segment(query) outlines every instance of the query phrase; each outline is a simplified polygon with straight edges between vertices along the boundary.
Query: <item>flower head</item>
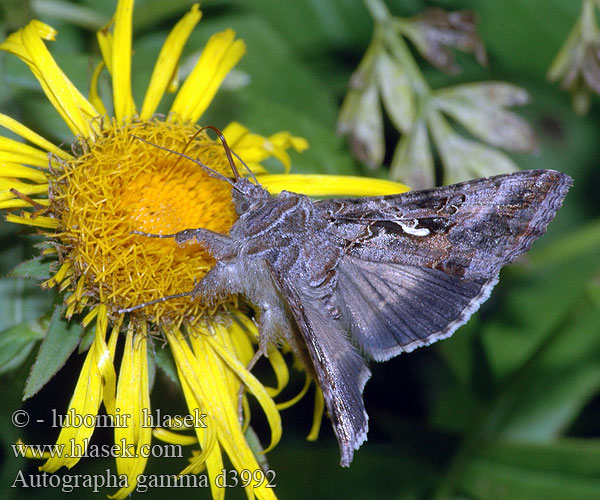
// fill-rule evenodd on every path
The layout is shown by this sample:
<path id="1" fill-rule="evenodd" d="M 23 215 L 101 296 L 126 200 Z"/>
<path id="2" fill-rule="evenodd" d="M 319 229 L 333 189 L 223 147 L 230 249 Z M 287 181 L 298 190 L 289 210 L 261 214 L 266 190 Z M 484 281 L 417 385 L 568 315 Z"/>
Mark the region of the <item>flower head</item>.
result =
<path id="1" fill-rule="evenodd" d="M 211 476 L 221 471 L 223 450 L 237 469 L 259 469 L 258 462 L 245 439 L 237 408 L 238 393 L 243 385 L 256 396 L 265 411 L 271 428 L 273 446 L 281 434 L 280 416 L 270 395 L 245 367 L 254 354 L 255 329 L 248 319 L 222 320 L 225 315 L 236 317 L 234 296 L 210 308 L 200 300 L 183 299 L 160 303 L 124 316 L 119 310 L 160 297 L 190 290 L 215 262 L 199 245 L 177 246 L 172 240 L 149 239 L 131 232 L 170 233 L 190 227 L 203 227 L 226 233 L 235 219 L 229 185 L 206 175 L 197 165 L 145 142 L 188 154 L 225 175 L 230 175 L 225 150 L 196 125 L 226 75 L 242 56 L 246 47 L 230 29 L 216 34 L 208 42 L 195 67 L 176 96 L 168 117 L 153 116 L 160 100 L 172 81 L 184 43 L 201 16 L 197 5 L 172 30 L 160 54 L 140 112 L 136 109 L 130 86 L 132 0 L 119 1 L 114 20 L 98 34 L 104 58 L 93 75 L 91 96 L 87 100 L 61 71 L 43 42 L 57 36 L 53 28 L 36 20 L 9 37 L 0 48 L 19 56 L 30 68 L 46 94 L 76 137 L 72 153 L 65 152 L 7 116 L 0 117 L 0 124 L 29 141 L 31 145 L 3 138 L 4 160 L 0 181 L 2 185 L 1 208 L 25 208 L 20 214 L 8 214 L 7 221 L 38 227 L 52 244 L 46 253 L 55 255 L 59 267 L 45 285 L 65 290 L 66 317 L 85 312 L 84 326 L 96 321 L 95 336 L 69 407 L 78 415 L 97 415 L 102 402 L 109 415 L 131 414 L 131 425 L 115 430 L 115 438 L 139 448 L 151 442 L 152 429 L 142 426 L 143 409 L 150 410 L 147 352 L 150 333 L 162 333 L 170 345 L 190 412 L 197 410 L 208 415 L 210 425 L 193 430 L 203 452 L 194 458 L 187 470 L 194 472 L 206 467 Z M 306 142 L 283 132 L 267 138 L 253 134 L 235 122 L 223 130 L 233 148 L 252 165 L 272 155 L 289 165 L 286 148 L 304 149 Z M 137 477 L 145 468 L 146 458 L 118 457 L 117 471 L 127 476 L 129 486 L 116 492 L 115 498 L 124 498 L 135 488 Z M 103 68 L 111 72 L 114 117 L 107 116 L 108 106 L 98 97 L 97 82 Z M 57 443 L 85 445 L 94 428 L 64 427 Z M 75 465 L 78 458 L 52 457 L 41 467 L 48 472 Z M 116 342 L 122 330 L 125 334 L 125 346 L 118 377 L 114 362 Z M 190 440 L 164 429 L 154 431 L 161 438 L 178 442 Z M 272 499 L 271 491 L 258 485 L 250 494 Z"/>
<path id="2" fill-rule="evenodd" d="M 199 445 L 183 473 L 208 472 L 214 498 L 222 498 L 225 490 L 217 488 L 214 477 L 223 470 L 223 452 L 237 470 L 258 470 L 260 465 L 244 434 L 250 416 L 244 395 L 244 422 L 240 422 L 239 397 L 242 387 L 259 401 L 271 430 L 269 450 L 281 436 L 280 410 L 288 404 L 275 405 L 273 399 L 287 383 L 287 365 L 277 349 L 268 356 L 277 378 L 277 388 L 264 387 L 247 368 L 255 353 L 258 333 L 255 324 L 237 308 L 237 296 L 224 297 L 217 305 L 182 298 L 154 303 L 128 314 L 121 311 L 169 295 L 189 292 L 215 262 L 198 243 L 179 247 L 172 239 L 153 239 L 133 232 L 169 234 L 188 228 L 202 227 L 226 234 L 236 218 L 229 183 L 213 178 L 195 164 L 169 151 L 182 152 L 228 177 L 230 167 L 224 149 L 197 124 L 223 80 L 247 49 L 231 29 L 213 35 L 175 98 L 167 116 L 154 115 L 164 93 L 174 85 L 179 58 L 186 40 L 202 15 L 195 4 L 170 33 L 160 53 L 140 110 L 136 107 L 131 90 L 131 23 L 134 0 L 120 0 L 113 20 L 97 34 L 103 58 L 94 71 L 89 99 L 85 98 L 54 61 L 44 42 L 55 39 L 56 30 L 37 20 L 8 37 L 0 48 L 19 57 L 29 66 L 43 90 L 76 138 L 69 153 L 6 115 L 0 115 L 0 125 L 27 141 L 0 138 L 0 209 L 22 211 L 6 215 L 9 222 L 34 227 L 48 239 L 44 254 L 57 260 L 53 275 L 44 285 L 64 292 L 64 315 L 69 318 L 81 313 L 85 328 L 95 323 L 95 333 L 67 412 L 95 417 L 103 404 L 108 415 L 131 415 L 127 426 L 115 428 L 115 442 L 126 443 L 139 452 L 155 438 L 179 444 Z M 207 427 L 195 427 L 185 436 L 179 429 L 149 428 L 141 420 L 151 409 L 148 369 L 148 345 L 153 334 L 162 336 L 170 348 L 189 411 L 207 415 Z M 257 173 L 264 172 L 259 162 L 273 156 L 289 168 L 288 148 L 302 151 L 307 142 L 284 131 L 265 138 L 234 122 L 222 130 L 231 148 Z M 295 176 L 259 176 L 262 183 L 273 190 L 304 188 L 304 193 L 363 194 L 383 194 L 398 190 L 397 184 L 348 179 L 323 183 L 309 175 L 294 183 Z M 148 460 L 141 455 L 134 457 L 121 456 L 116 459 L 118 473 L 127 478 L 127 483 L 112 498 L 125 498 L 133 489 Z M 63 427 L 56 444 L 85 447 L 95 427 Z M 52 456 L 40 468 L 49 472 L 76 465 L 78 457 Z M 112 80 L 112 103 L 103 103 L 98 92 L 98 80 L 105 69 Z M 274 498 L 273 490 L 258 481 L 246 487 L 249 498 Z M 118 374 L 115 357 L 117 340 L 126 337 Z M 319 423 L 323 404 L 317 406 L 315 422 Z"/>

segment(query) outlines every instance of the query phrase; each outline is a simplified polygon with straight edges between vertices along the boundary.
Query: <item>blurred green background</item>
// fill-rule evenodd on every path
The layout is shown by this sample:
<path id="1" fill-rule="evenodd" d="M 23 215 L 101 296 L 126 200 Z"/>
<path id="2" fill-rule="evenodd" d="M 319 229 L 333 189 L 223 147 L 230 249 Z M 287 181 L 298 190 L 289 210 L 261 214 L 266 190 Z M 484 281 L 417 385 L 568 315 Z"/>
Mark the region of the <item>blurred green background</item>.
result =
<path id="1" fill-rule="evenodd" d="M 545 80 L 545 73 L 578 16 L 582 3 L 577 0 L 386 0 L 393 15 L 413 15 L 430 6 L 475 10 L 481 18 L 480 32 L 489 54 L 489 66 L 480 68 L 469 55 L 457 56 L 464 72 L 454 77 L 444 75 L 414 54 L 432 88 L 468 81 L 503 80 L 522 86 L 532 95 L 531 104 L 517 111 L 534 127 L 542 145 L 537 155 L 510 155 L 521 168 L 551 168 L 571 174 L 575 183 L 549 232 L 526 256 L 504 270 L 489 302 L 451 339 L 373 367 L 373 375 L 364 392 L 370 419 L 369 440 L 357 453 L 350 469 L 339 468 L 339 451 L 327 419 L 316 444 L 303 440 L 311 425 L 312 396 L 283 413 L 284 437 L 267 459 L 277 474 L 277 496 L 282 499 L 431 499 L 592 500 L 600 497 L 600 100 L 596 97 L 589 114 L 582 118 L 572 112 L 569 95 Z M 184 56 L 196 55 L 211 34 L 231 26 L 248 45 L 248 52 L 201 122 L 222 127 L 234 119 L 265 135 L 286 129 L 309 140 L 310 150 L 293 156 L 293 171 L 373 175 L 351 157 L 346 142 L 335 134 L 336 117 L 351 75 L 370 41 L 373 23 L 360 0 L 252 0 L 219 0 L 202 2 L 203 19 L 188 42 Z M 1 458 L 0 485 L 2 498 L 59 498 L 65 494 L 51 488 L 11 489 L 17 470 L 34 473 L 39 462 L 17 460 L 8 446 L 20 437 L 29 443 L 52 443 L 58 431 L 35 423 L 21 431 L 10 424 L 10 413 L 20 407 L 24 383 L 39 339 L 20 336 L 13 327 L 41 316 L 53 301 L 52 293 L 39 290 L 36 282 L 6 276 L 15 265 L 37 253 L 27 232 L 5 222 L 0 223 L 0 334 L 2 407 L 0 411 Z M 59 37 L 49 47 L 62 68 L 85 94 L 99 56 L 94 32 L 111 16 L 116 2 L 84 0 L 77 2 L 1 0 L 0 23 L 4 36 L 36 16 L 58 29 Z M 71 144 L 72 136 L 23 63 L 4 53 L 0 55 L 0 109 L 57 143 Z M 133 94 L 140 105 L 157 53 L 168 31 L 192 4 L 182 0 L 138 0 L 134 14 Z M 84 357 L 73 355 L 63 370 L 25 406 L 33 417 L 47 417 L 51 408 L 66 409 Z M 171 413 L 184 412 L 180 390 L 158 371 L 151 402 Z M 209 490 L 155 490 L 146 491 L 143 498 L 210 498 Z M 150 459 L 146 473 L 178 473 L 186 464 L 184 460 Z M 115 464 L 110 460 L 89 459 L 78 464 L 69 474 L 101 473 Z M 298 372 L 281 399 L 294 395 L 304 381 Z M 254 429 L 265 441 L 269 436 L 258 410 Z M 110 432 L 95 432 L 93 442 L 111 442 Z M 98 496 L 83 488 L 72 493 L 80 499 Z M 244 498 L 241 489 L 227 491 L 227 498 Z M 106 78 L 100 83 L 106 93 L 110 85 Z M 398 139 L 389 128 L 390 145 Z M 115 492 L 104 488 L 102 496 Z"/>

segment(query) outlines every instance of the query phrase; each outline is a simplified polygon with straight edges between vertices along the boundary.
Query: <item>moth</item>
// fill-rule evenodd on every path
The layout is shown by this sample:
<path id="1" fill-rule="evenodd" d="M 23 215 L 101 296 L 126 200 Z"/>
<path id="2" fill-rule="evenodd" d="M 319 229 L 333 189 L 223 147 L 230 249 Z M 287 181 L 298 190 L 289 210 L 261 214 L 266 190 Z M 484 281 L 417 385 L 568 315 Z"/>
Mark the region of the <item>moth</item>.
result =
<path id="1" fill-rule="evenodd" d="M 197 161 L 209 174 L 230 183 L 233 202 L 239 217 L 227 235 L 193 227 L 170 235 L 139 234 L 156 237 L 173 237 L 180 245 L 195 239 L 211 253 L 217 263 L 187 295 L 209 301 L 233 295 L 242 295 L 256 310 L 260 349 L 264 354 L 271 343 L 287 342 L 320 387 L 340 448 L 342 466 L 349 466 L 355 452 L 367 438 L 368 418 L 361 394 L 370 375 L 367 360 L 383 361 L 450 336 L 485 302 L 497 281 L 500 269 L 528 250 L 555 216 L 572 182 L 570 177 L 554 170 L 531 170 L 473 180 L 443 187 L 385 196 L 315 200 L 287 190 L 273 196 L 256 181 L 240 176 L 225 140 L 221 137 L 235 177 L 231 180 Z"/>

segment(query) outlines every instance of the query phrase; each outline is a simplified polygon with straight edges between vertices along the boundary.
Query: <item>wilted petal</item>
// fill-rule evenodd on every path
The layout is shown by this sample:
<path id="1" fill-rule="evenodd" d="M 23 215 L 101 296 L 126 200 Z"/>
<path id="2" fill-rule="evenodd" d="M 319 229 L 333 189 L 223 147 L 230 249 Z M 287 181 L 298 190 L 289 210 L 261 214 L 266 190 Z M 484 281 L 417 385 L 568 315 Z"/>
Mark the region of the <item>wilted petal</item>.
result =
<path id="1" fill-rule="evenodd" d="M 433 187 L 435 183 L 434 166 L 432 155 L 425 122 L 419 121 L 414 128 L 409 134 L 405 134 L 400 140 L 392 161 L 390 176 L 392 180 L 398 180 L 404 182 L 413 189 L 423 189 Z"/>
<path id="2" fill-rule="evenodd" d="M 591 101 L 591 91 L 600 94 L 600 30 L 597 24 L 596 7 L 600 7 L 599 3 L 586 0 L 582 4 L 581 14 L 568 37 L 548 70 L 547 77 L 551 82 L 561 79 L 561 88 L 571 91 L 573 106 L 576 112 L 581 115 L 585 114 L 589 109 Z"/>
<path id="3" fill-rule="evenodd" d="M 450 184 L 474 178 L 483 177 L 512 172 L 518 169 L 512 160 L 499 151 L 477 142 L 466 139 L 453 131 L 444 119 L 438 113 L 432 112 L 429 117 L 429 125 L 437 148 L 440 153 L 444 167 L 444 184 Z"/>
<path id="4" fill-rule="evenodd" d="M 600 42 L 587 46 L 583 60 L 582 69 L 583 76 L 586 83 L 592 90 L 599 94 L 600 94 Z"/>
<path id="5" fill-rule="evenodd" d="M 337 134 L 348 136 L 350 148 L 355 157 L 372 168 L 377 168 L 383 160 L 385 149 L 383 131 L 383 120 L 376 81 L 376 63 L 384 48 L 379 41 L 374 40 L 369 47 L 359 66 L 350 79 L 349 89 L 341 108 L 337 124 Z"/>
<path id="6" fill-rule="evenodd" d="M 376 74 L 378 81 L 384 106 L 397 129 L 404 133 L 408 132 L 412 127 L 415 118 L 416 110 L 416 104 L 414 91 L 409 78 L 404 68 L 387 53 L 382 52 L 377 61 L 376 66 Z"/>
<path id="7" fill-rule="evenodd" d="M 377 87 L 374 82 L 362 91 L 350 90 L 343 103 L 338 122 L 337 130 L 339 134 L 348 136 L 349 144 L 354 156 L 371 168 L 376 168 L 382 163 L 385 151 L 383 131 L 383 120 Z"/>
<path id="8" fill-rule="evenodd" d="M 520 87 L 509 83 L 497 81 L 488 81 L 482 82 L 468 83 L 446 88 L 436 92 L 437 97 L 444 97 L 465 98 L 479 105 L 490 105 L 504 107 L 521 106 L 526 104 L 530 101 L 530 97 L 527 91 Z"/>
<path id="9" fill-rule="evenodd" d="M 459 68 L 456 63 L 454 55 L 448 48 L 455 48 L 462 51 L 473 53 L 477 61 L 483 65 L 487 64 L 487 58 L 485 48 L 476 28 L 479 19 L 473 11 L 459 11 L 449 12 L 439 8 L 431 8 L 419 15 L 407 20 L 398 19 L 396 25 L 399 30 L 412 41 L 425 58 L 429 60 L 432 64 L 442 70 L 452 74 L 459 72 Z"/>
<path id="10" fill-rule="evenodd" d="M 471 85 L 459 86 L 439 92 L 434 99 L 435 106 L 459 122 L 475 136 L 488 143 L 509 150 L 527 152 L 535 150 L 538 146 L 536 137 L 533 130 L 526 121 L 517 115 L 502 108 L 491 98 L 487 100 L 482 98 L 488 89 L 477 89 L 472 99 L 469 91 L 476 87 L 476 83 Z M 521 101 L 526 100 L 527 94 L 519 95 L 515 91 L 511 97 L 510 93 L 504 93 L 500 98 L 508 100 L 516 97 Z"/>
<path id="11" fill-rule="evenodd" d="M 581 116 L 585 115 L 588 112 L 591 105 L 592 91 L 584 84 L 583 80 L 579 80 L 578 83 L 571 88 L 572 100 L 573 107 L 576 113 Z"/>
<path id="12" fill-rule="evenodd" d="M 547 78 L 551 81 L 556 81 L 567 72 L 572 63 L 573 56 L 580 41 L 579 34 L 580 36 L 580 24 L 578 22 L 564 44 L 548 69 Z"/>

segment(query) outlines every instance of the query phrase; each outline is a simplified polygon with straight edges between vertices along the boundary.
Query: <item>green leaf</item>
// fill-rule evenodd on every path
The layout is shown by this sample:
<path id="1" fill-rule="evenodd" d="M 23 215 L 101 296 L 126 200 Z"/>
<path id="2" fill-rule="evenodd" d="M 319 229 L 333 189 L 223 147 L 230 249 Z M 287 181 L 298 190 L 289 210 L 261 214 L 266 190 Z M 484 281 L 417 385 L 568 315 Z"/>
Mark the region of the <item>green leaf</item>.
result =
<path id="1" fill-rule="evenodd" d="M 23 278 L 43 280 L 48 279 L 52 276 L 50 271 L 53 261 L 42 257 L 37 257 L 26 261 L 25 261 L 15 267 L 8 275 L 9 277 L 18 278 Z"/>
<path id="2" fill-rule="evenodd" d="M 581 7 L 581 2 L 558 0 L 512 0 L 508 2 L 494 1 L 468 0 L 469 7 L 474 8 L 481 17 L 480 32 L 486 43 L 489 53 L 494 55 L 494 64 L 499 70 L 517 75 L 533 75 L 539 79 L 544 79 L 547 70 L 574 23 Z"/>
<path id="3" fill-rule="evenodd" d="M 339 134 L 347 136 L 350 147 L 355 157 L 366 164 L 372 169 L 378 168 L 383 161 L 385 152 L 383 116 L 379 100 L 379 96 L 376 84 L 373 82 L 364 89 L 352 89 L 347 95 L 341 109 L 337 129 Z"/>
<path id="4" fill-rule="evenodd" d="M 96 332 L 96 325 L 94 322 L 93 324 L 84 329 L 79 345 L 78 350 L 78 354 L 81 354 L 85 352 L 89 349 L 91 345 L 94 340 Z"/>
<path id="5" fill-rule="evenodd" d="M 551 437 L 557 436 L 567 428 L 580 413 L 582 409 L 600 389 L 600 367 L 587 365 L 583 367 L 572 366 L 562 371 L 538 372 L 526 383 L 519 385 L 519 389 L 506 422 L 500 434 L 510 439 L 518 439 L 532 441 L 544 441 Z"/>
<path id="6" fill-rule="evenodd" d="M 502 307 L 498 312 L 499 320 L 486 322 L 482 326 L 481 336 L 492 370 L 499 379 L 521 366 L 531 355 L 583 299 L 586 290 L 585 283 L 592 278 L 598 265 L 597 248 L 590 244 L 588 238 L 596 238 L 594 231 L 582 228 L 563 235 L 545 247 L 535 248 L 523 259 L 527 267 L 515 265 L 501 273 L 501 282 L 496 294 L 501 294 L 504 286 L 510 286 L 510 293 L 503 297 Z M 587 330 L 574 330 L 571 339 L 565 336 L 565 343 L 562 347 L 562 355 L 579 345 L 585 350 L 597 336 L 590 335 Z M 573 241 L 574 249 L 567 249 L 565 243 Z"/>
<path id="7" fill-rule="evenodd" d="M 153 350 L 156 364 L 174 384 L 179 385 L 179 380 L 176 367 L 170 351 L 158 345 L 158 349 Z"/>
<path id="8" fill-rule="evenodd" d="M 54 298 L 55 294 L 41 289 L 38 285 L 29 280 L 9 278 L 11 279 L 0 279 L 0 329 L 3 330 L 16 325 L 36 320 L 47 313 L 50 308 Z"/>
<path id="9" fill-rule="evenodd" d="M 600 498 L 600 442 L 585 440 L 563 440 L 556 442 L 540 445 L 500 442 L 481 446 L 478 454 L 465 469 L 460 481 L 460 491 L 474 499 L 495 499 L 504 498 L 514 500 L 567 500 Z"/>
<path id="10" fill-rule="evenodd" d="M 265 470 L 269 468 L 267 457 L 264 453 L 264 448 L 262 445 L 258 436 L 251 425 L 246 430 L 244 434 L 245 438 L 257 461 L 263 470 Z"/>
<path id="11" fill-rule="evenodd" d="M 367 45 L 372 28 L 372 23 L 362 2 L 348 2 L 344 0 L 329 0 L 325 2 L 317 2 L 310 0 L 296 0 L 292 2 L 282 2 L 278 0 L 255 0 L 251 3 L 235 1 L 245 8 L 250 8 L 256 12 L 269 23 L 271 29 L 276 30 L 287 39 L 292 48 L 299 52 L 306 47 L 311 49 L 329 47 L 333 45 L 341 46 L 348 45 L 363 47 Z"/>
<path id="12" fill-rule="evenodd" d="M 558 326 L 559 330 L 527 369 L 527 376 L 521 377 L 520 382 L 512 387 L 514 398 L 505 423 L 500 431 L 504 435 L 514 439 L 545 440 L 565 430 L 579 414 L 582 409 L 600 389 L 600 366 L 598 362 L 600 355 L 600 338 L 595 333 L 600 323 L 600 307 L 594 304 L 586 304 L 584 308 L 578 307 Z"/>
<path id="13" fill-rule="evenodd" d="M 600 246 L 600 217 L 586 224 L 578 227 L 551 244 L 538 249 L 530 255 L 532 262 L 537 266 L 544 266 L 550 264 L 562 262 L 563 263 L 573 259 L 579 259 L 582 255 L 595 253 Z"/>
<path id="14" fill-rule="evenodd" d="M 434 187 L 434 179 L 435 175 L 433 158 L 425 124 L 421 119 L 414 126 L 413 130 L 409 133 L 402 136 L 395 151 L 391 166 L 390 179 L 395 180 L 402 181 L 413 189 L 422 189 Z"/>
<path id="15" fill-rule="evenodd" d="M 0 374 L 5 373 L 14 369 L 21 365 L 33 348 L 36 342 L 44 337 L 44 329 L 40 323 L 36 322 L 23 323 L 7 329 L 0 332 Z"/>
<path id="16" fill-rule="evenodd" d="M 65 363 L 70 355 L 76 348 L 82 332 L 82 328 L 80 324 L 68 323 L 62 319 L 63 307 L 56 307 L 51 320 L 49 327 L 27 381 L 24 393 L 24 399 L 28 399 L 39 391 L 56 373 Z"/>

